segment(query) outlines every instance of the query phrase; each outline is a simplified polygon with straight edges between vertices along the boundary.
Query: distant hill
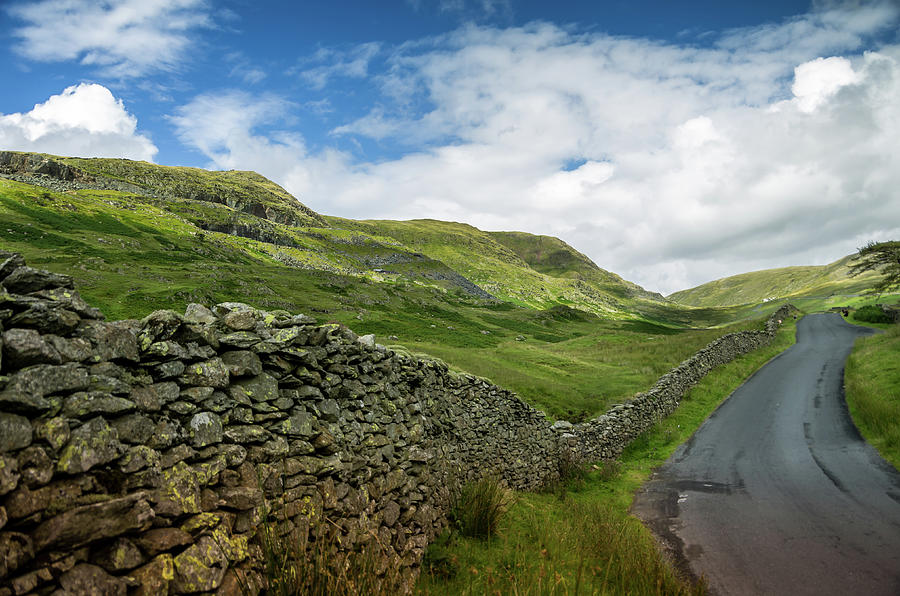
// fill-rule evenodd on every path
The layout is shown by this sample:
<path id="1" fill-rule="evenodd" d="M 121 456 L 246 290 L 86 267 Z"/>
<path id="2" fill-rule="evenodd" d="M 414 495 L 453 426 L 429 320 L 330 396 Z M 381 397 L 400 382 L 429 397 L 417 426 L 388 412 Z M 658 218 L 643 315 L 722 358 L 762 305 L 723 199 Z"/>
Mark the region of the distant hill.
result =
<path id="1" fill-rule="evenodd" d="M 56 259 L 68 263 L 79 255 L 71 246 L 83 247 L 84 254 L 96 253 L 108 239 L 101 235 L 92 243 L 90 232 L 100 221 L 131 222 L 128 227 L 110 226 L 109 231 L 132 237 L 143 249 L 142 235 L 180 252 L 185 238 L 229 252 L 228 263 L 251 259 L 294 270 L 317 271 L 395 287 L 411 283 L 478 300 L 495 300 L 539 310 L 562 306 L 617 319 L 647 318 L 662 322 L 668 318 L 657 309 L 667 301 L 601 268 L 559 239 L 514 232 L 487 233 L 465 224 L 427 220 L 403 221 L 359 221 L 319 215 L 273 182 L 253 172 L 227 171 L 218 172 L 192 168 L 160 166 L 146 162 L 100 158 L 88 159 L 9 151 L 0 153 L 0 173 L 6 181 L 6 193 L 0 189 L 0 211 L 8 221 L 42 228 L 43 249 L 31 261 L 51 265 Z M 105 260 L 146 267 L 153 260 L 148 252 L 121 251 L 101 257 Z M 190 295 L 198 296 L 220 285 L 205 279 L 194 284 Z M 132 315 L 132 311 L 118 303 L 106 307 L 107 312 Z M 161 274 L 185 252 L 168 264 L 162 260 L 150 267 Z M 14 247 L 26 253 L 37 248 L 28 241 Z M 120 238 L 120 250 L 129 245 Z M 137 300 L 135 287 L 129 300 Z M 72 232 L 60 235 L 54 228 Z M 187 248 L 187 255 L 199 250 Z"/>
<path id="2" fill-rule="evenodd" d="M 800 297 L 823 297 L 835 294 L 851 295 L 863 292 L 871 288 L 878 274 L 871 271 L 854 278 L 848 276 L 851 254 L 830 264 L 821 266 L 799 266 L 771 269 L 741 274 L 709 282 L 696 287 L 671 294 L 667 298 L 680 304 L 699 307 L 716 307 L 749 304 Z"/>
<path id="3" fill-rule="evenodd" d="M 612 294 L 625 298 L 637 297 L 657 301 L 665 301 L 664 297 L 657 293 L 648 292 L 641 287 L 599 267 L 587 257 L 563 241 L 555 237 L 517 232 L 489 232 L 490 236 L 513 251 L 533 269 L 549 276 L 590 281 Z"/>

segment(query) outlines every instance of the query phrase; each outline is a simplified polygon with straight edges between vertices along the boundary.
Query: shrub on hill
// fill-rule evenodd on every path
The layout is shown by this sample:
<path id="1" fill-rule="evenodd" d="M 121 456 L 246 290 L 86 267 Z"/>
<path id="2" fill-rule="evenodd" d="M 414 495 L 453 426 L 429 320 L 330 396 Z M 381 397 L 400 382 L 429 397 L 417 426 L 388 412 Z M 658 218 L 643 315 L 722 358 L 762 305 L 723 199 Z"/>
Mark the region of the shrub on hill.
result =
<path id="1" fill-rule="evenodd" d="M 892 319 L 878 306 L 872 305 L 866 305 L 858 309 L 853 316 L 856 320 L 872 323 L 891 323 Z"/>

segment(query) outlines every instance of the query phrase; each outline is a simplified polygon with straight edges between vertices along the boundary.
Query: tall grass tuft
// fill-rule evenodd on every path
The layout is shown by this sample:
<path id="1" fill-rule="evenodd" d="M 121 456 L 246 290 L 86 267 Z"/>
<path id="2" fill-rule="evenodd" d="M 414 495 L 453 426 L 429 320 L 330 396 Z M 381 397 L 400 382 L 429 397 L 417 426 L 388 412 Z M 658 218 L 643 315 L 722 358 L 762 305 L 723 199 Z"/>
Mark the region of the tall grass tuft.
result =
<path id="1" fill-rule="evenodd" d="M 262 575 L 266 596 L 355 596 L 362 594 L 377 596 L 390 596 L 410 592 L 412 578 L 402 572 L 398 557 L 392 549 L 384 548 L 373 533 L 362 546 L 355 547 L 341 543 L 346 539 L 340 527 L 327 520 L 323 520 L 305 532 L 294 530 L 284 533 L 278 523 L 268 521 L 261 524 L 258 536 L 263 556 Z M 249 580 L 240 583 L 244 595 L 254 593 Z"/>
<path id="2" fill-rule="evenodd" d="M 887 460 L 900 470 L 900 357 L 900 325 L 894 325 L 884 333 L 858 340 L 853 352 L 847 362 L 845 372 L 845 386 L 848 408 L 861 433 L 880 453 Z"/>
<path id="3" fill-rule="evenodd" d="M 500 524 L 500 520 L 508 508 L 511 502 L 510 492 L 502 486 L 496 478 L 486 477 L 479 480 L 465 484 L 451 506 L 450 517 L 456 528 L 463 536 L 481 539 L 488 539 L 495 535 Z"/>

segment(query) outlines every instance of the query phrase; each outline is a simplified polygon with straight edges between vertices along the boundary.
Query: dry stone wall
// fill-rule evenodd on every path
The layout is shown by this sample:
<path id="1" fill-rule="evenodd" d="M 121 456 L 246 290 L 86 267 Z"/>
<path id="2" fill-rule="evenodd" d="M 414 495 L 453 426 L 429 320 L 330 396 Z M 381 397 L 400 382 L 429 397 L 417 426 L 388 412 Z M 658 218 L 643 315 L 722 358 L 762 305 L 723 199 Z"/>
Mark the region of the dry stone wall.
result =
<path id="1" fill-rule="evenodd" d="M 615 456 L 639 431 L 674 408 L 682 392 L 712 367 L 769 341 L 777 327 L 773 317 L 765 331 L 721 339 L 661 379 L 651 391 L 591 422 L 574 426 L 562 421 L 553 424 L 513 394 L 478 378 L 449 372 L 445 364 L 388 350 L 340 325 L 318 325 L 310 318 L 281 311 L 264 312 L 239 303 L 222 303 L 210 309 L 192 303 L 184 314 L 158 310 L 142 320 L 108 322 L 77 295 L 71 277 L 28 268 L 19 255 L 0 251 L 0 594 L 127 594 L 240 593 L 242 578 L 251 577 L 262 557 L 256 533 L 267 514 L 277 521 L 279 532 L 302 535 L 325 518 L 341 531 L 345 549 L 376 542 L 390 565 L 415 569 L 427 544 L 444 525 L 451 490 L 470 479 L 492 474 L 516 489 L 534 489 L 558 477 L 561 458 L 588 460 Z"/>

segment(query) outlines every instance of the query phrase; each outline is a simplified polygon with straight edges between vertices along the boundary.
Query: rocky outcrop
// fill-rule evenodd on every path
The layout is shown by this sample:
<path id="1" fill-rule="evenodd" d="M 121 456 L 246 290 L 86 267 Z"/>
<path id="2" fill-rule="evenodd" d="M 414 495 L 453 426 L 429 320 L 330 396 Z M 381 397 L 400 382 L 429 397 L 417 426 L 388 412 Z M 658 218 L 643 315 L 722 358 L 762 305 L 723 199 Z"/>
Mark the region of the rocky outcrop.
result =
<path id="1" fill-rule="evenodd" d="M 7 174 L 37 175 L 68 182 L 79 181 L 87 183 L 93 182 L 93 178 L 87 175 L 78 169 L 70 166 L 43 154 L 24 153 L 7 151 L 0 151 L 0 172 Z"/>
<path id="2" fill-rule="evenodd" d="M 327 518 L 342 533 L 341 548 L 353 549 L 374 539 L 392 566 L 415 569 L 427 544 L 444 525 L 450 493 L 467 481 L 490 473 L 516 489 L 534 489 L 558 477 L 561 458 L 587 460 L 616 455 L 646 424 L 671 410 L 685 390 L 715 364 L 770 340 L 777 326 L 773 318 L 763 333 L 727 336 L 665 376 L 651 391 L 587 424 L 552 423 L 511 393 L 478 378 L 450 372 L 445 364 L 392 351 L 337 324 L 319 325 L 304 315 L 256 310 L 244 304 L 190 305 L 184 313 L 157 311 L 140 320 L 109 322 L 77 296 L 71 277 L 30 269 L 18 255 L 0 251 L 0 594 L 101 591 L 175 594 L 233 590 L 260 566 L 259 530 L 265 519 L 274 520 L 280 533 L 303 536 Z"/>
<path id="3" fill-rule="evenodd" d="M 95 158 L 91 159 L 65 158 L 50 155 L 0 150 L 0 174 L 31 184 L 42 186 L 58 191 L 89 189 L 115 190 L 160 199 L 184 199 L 221 204 L 263 220 L 290 226 L 328 227 L 327 223 L 319 214 L 305 206 L 281 187 L 256 173 L 235 171 L 212 172 L 191 168 L 177 168 L 153 165 L 121 159 Z"/>

